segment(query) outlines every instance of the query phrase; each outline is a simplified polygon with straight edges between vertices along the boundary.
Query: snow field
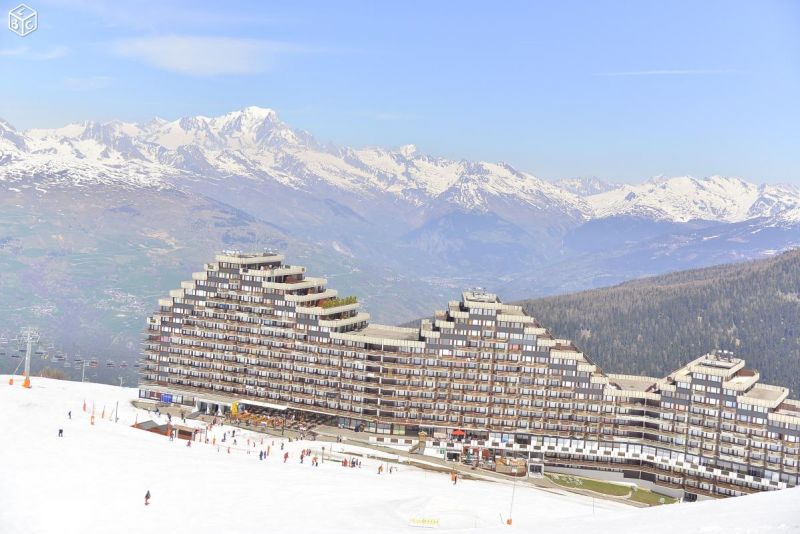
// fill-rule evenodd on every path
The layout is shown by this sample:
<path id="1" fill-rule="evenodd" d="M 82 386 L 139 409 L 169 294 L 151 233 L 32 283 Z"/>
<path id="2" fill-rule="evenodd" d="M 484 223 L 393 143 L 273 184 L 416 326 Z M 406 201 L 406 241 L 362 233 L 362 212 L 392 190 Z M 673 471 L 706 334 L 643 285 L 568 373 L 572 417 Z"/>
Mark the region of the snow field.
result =
<path id="1" fill-rule="evenodd" d="M 0 452 L 6 464 L 0 484 L 0 531 L 10 533 L 80 532 L 84 533 L 185 532 L 394 532 L 417 530 L 408 523 L 415 518 L 436 519 L 440 530 L 484 528 L 500 525 L 508 515 L 512 487 L 508 484 L 461 480 L 453 487 L 448 475 L 400 465 L 395 473 L 376 474 L 380 459 L 361 457 L 363 468 L 345 468 L 328 458 L 318 467 L 312 467 L 310 459 L 299 463 L 299 450 L 309 448 L 321 458 L 321 446 L 334 447 L 336 457 L 354 454 L 380 455 L 375 451 L 343 444 L 286 440 L 242 431 L 236 431 L 236 447 L 230 437 L 222 444 L 222 434 L 234 428 L 217 426 L 208 432 L 210 443 L 215 437 L 217 445 L 176 440 L 130 427 L 136 421 L 149 420 L 152 415 L 129 404 L 137 390 L 96 384 L 34 379 L 32 390 L 8 386 L 4 376 L 0 389 L 0 428 L 4 429 Z M 572 495 L 562 496 L 517 485 L 515 490 L 514 525 L 533 526 L 542 518 L 570 518 L 592 514 L 592 500 Z M 617 503 L 596 502 L 595 513 L 599 516 L 624 508 Z M 110 422 L 110 415 L 119 400 L 119 423 Z M 257 451 L 271 448 L 269 458 L 260 462 Z M 149 490 L 152 495 L 151 506 L 143 506 L 144 493 Z M 287 463 L 283 462 L 280 442 L 290 454 Z M 247 438 L 257 442 L 247 455 Z M 200 422 L 187 420 L 187 426 L 205 426 Z M 94 403 L 95 425 L 89 424 Z M 64 438 L 57 437 L 59 427 L 64 430 Z M 88 412 L 81 410 L 85 399 Z"/>
<path id="2" fill-rule="evenodd" d="M 137 389 L 35 378 L 31 391 L 21 388 L 19 377 L 11 387 L 6 376 L 0 378 L 0 456 L 4 459 L 0 473 L 0 534 L 73 533 L 220 533 L 303 532 L 383 533 L 419 531 L 412 523 L 434 522 L 438 530 L 455 532 L 630 533 L 666 534 L 685 533 L 800 533 L 800 488 L 746 497 L 643 509 L 558 491 L 553 492 L 507 483 L 461 480 L 454 487 L 448 475 L 390 463 L 398 468 L 394 474 L 376 474 L 379 463 L 396 456 L 344 443 L 296 441 L 241 431 L 236 431 L 236 447 L 230 437 L 221 444 L 222 435 L 233 427 L 214 426 L 207 434 L 217 445 L 176 440 L 130 427 L 136 421 L 150 420 L 152 415 L 129 404 L 137 395 Z M 321 447 L 326 446 L 326 461 L 318 467 L 299 462 L 299 450 L 310 448 L 321 460 Z M 363 468 L 342 468 L 340 457 L 360 454 Z M 507 517 L 514 490 L 513 527 L 502 523 Z M 258 460 L 258 450 L 272 449 L 267 460 Z M 109 419 L 119 401 L 119 422 Z M 144 507 L 144 493 L 152 493 L 151 506 Z M 290 455 L 283 464 L 281 442 Z M 186 426 L 206 426 L 189 419 Z M 256 440 L 256 446 L 247 448 L 247 439 Z M 89 424 L 94 403 L 95 425 Z M 329 459 L 331 445 L 337 461 Z M 85 399 L 88 412 L 81 410 Z"/>

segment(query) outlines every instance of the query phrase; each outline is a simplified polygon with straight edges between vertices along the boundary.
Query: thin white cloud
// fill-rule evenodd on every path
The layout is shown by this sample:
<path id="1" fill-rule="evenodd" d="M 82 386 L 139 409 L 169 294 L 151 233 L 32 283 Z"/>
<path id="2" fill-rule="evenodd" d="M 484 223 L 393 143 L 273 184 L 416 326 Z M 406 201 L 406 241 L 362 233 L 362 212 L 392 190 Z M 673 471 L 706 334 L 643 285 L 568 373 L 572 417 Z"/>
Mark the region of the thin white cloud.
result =
<path id="1" fill-rule="evenodd" d="M 288 53 L 306 51 L 301 47 L 285 43 L 264 40 L 220 37 L 180 36 L 158 36 L 126 39 L 114 42 L 111 51 L 118 56 L 133 59 L 160 69 L 195 76 L 206 76 L 252 74 L 269 70 L 274 67 L 278 59 Z"/>
<path id="2" fill-rule="evenodd" d="M 20 56 L 26 53 L 27 48 L 23 47 L 17 47 L 19 48 L 5 49 L 0 49 L 0 57 L 13 57 Z"/>
<path id="3" fill-rule="evenodd" d="M 90 76 L 88 77 L 75 77 L 65 78 L 62 82 L 65 89 L 76 91 L 90 91 L 108 87 L 113 81 L 111 77 L 105 76 Z"/>
<path id="4" fill-rule="evenodd" d="M 62 45 L 58 45 L 49 49 L 41 50 L 35 50 L 28 47 L 21 47 L 9 49 L 0 49 L 0 57 L 14 57 L 22 59 L 37 61 L 47 61 L 60 58 L 66 56 L 69 51 L 67 47 Z"/>
<path id="5" fill-rule="evenodd" d="M 650 70 L 628 71 L 605 72 L 597 73 L 594 76 L 675 76 L 698 75 L 707 75 L 736 74 L 741 73 L 741 71 L 722 69 L 717 70 L 709 69 L 675 69 L 671 70 L 665 69 L 663 70 Z"/>

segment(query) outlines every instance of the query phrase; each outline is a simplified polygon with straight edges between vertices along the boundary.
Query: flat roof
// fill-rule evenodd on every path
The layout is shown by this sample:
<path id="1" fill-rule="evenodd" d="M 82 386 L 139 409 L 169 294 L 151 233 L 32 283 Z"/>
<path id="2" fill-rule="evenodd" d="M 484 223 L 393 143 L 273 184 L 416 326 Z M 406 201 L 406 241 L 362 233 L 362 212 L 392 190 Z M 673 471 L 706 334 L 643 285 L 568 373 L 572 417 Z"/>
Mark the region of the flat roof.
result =
<path id="1" fill-rule="evenodd" d="M 743 396 L 755 399 L 770 401 L 775 401 L 781 398 L 784 393 L 784 391 L 780 389 L 766 388 L 761 386 L 760 384 L 756 384 L 753 388 L 746 392 Z"/>
<path id="2" fill-rule="evenodd" d="M 739 385 L 745 385 L 752 382 L 756 380 L 757 377 L 754 374 L 750 375 L 746 375 L 738 374 L 725 381 L 725 383 L 732 386 Z"/>
<path id="3" fill-rule="evenodd" d="M 484 303 L 498 303 L 499 300 L 496 294 L 488 292 L 483 290 L 476 289 L 474 290 L 468 290 L 463 292 L 463 297 L 465 301 L 479 302 Z"/>
<path id="4" fill-rule="evenodd" d="M 785 399 L 778 407 L 776 411 L 783 414 L 791 415 L 795 417 L 800 417 L 800 401 L 792 399 Z"/>
<path id="5" fill-rule="evenodd" d="M 657 383 L 658 379 L 651 377 L 644 376 L 640 377 L 624 375 L 626 376 L 615 375 L 611 374 L 612 375 L 607 375 L 610 383 L 614 384 L 624 390 L 640 391 L 644 392 L 648 390 Z"/>
<path id="6" fill-rule="evenodd" d="M 375 324 L 370 324 L 363 329 L 346 333 L 353 335 L 367 337 L 412 341 L 419 341 L 419 330 L 415 328 L 406 328 Z"/>

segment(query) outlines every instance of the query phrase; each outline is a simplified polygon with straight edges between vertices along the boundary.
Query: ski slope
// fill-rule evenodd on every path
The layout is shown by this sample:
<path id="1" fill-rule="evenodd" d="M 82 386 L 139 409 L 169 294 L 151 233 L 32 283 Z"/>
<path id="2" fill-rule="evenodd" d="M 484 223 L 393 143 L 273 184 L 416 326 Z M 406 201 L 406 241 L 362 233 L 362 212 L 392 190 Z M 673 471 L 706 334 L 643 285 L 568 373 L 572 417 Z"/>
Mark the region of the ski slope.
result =
<path id="1" fill-rule="evenodd" d="M 513 527 L 506 526 L 512 491 L 511 484 L 463 480 L 454 486 L 448 476 L 401 465 L 395 473 L 376 474 L 380 459 L 363 459 L 363 468 L 345 468 L 329 457 L 331 445 L 338 460 L 348 452 L 361 454 L 369 451 L 346 445 L 317 442 L 283 442 L 290 456 L 286 464 L 280 456 L 280 439 L 254 434 L 237 432 L 237 446 L 228 451 L 229 440 L 220 447 L 221 435 L 231 427 L 214 427 L 209 433 L 210 441 L 216 439 L 217 445 L 175 440 L 129 427 L 152 416 L 129 404 L 137 395 L 136 389 L 34 378 L 32 390 L 8 385 L 8 376 L 0 378 L 0 458 L 4 459 L 0 479 L 0 531 L 4 534 L 29 533 L 121 533 L 161 532 L 203 534 L 207 533 L 314 532 L 378 533 L 419 531 L 413 521 L 436 520 L 439 530 L 471 532 L 629 532 L 701 532 L 705 533 L 800 532 L 800 491 L 793 490 L 736 499 L 642 509 L 570 494 L 516 486 L 513 509 Z M 326 461 L 317 468 L 299 461 L 299 449 L 310 448 L 319 456 L 322 444 L 327 446 Z M 119 422 L 113 422 L 109 417 L 119 401 Z M 272 449 L 267 460 L 259 460 L 258 450 Z M 144 493 L 152 493 L 151 506 L 144 507 Z M 93 405 L 96 424 L 89 424 Z M 247 448 L 247 439 L 254 439 L 257 445 Z"/>

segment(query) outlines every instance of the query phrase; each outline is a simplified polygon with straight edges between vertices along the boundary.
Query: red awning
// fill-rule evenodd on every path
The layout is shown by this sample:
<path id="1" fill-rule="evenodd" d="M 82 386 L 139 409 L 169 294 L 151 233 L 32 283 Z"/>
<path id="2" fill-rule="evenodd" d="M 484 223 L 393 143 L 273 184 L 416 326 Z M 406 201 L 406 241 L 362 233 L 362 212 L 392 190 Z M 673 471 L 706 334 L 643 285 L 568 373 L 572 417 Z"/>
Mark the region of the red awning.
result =
<path id="1" fill-rule="evenodd" d="M 460 436 L 464 436 L 466 431 L 458 429 L 452 432 L 452 435 Z"/>

